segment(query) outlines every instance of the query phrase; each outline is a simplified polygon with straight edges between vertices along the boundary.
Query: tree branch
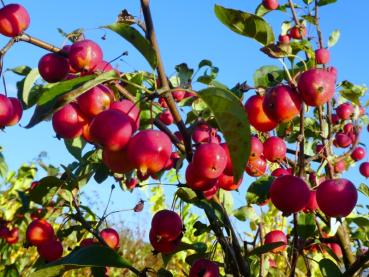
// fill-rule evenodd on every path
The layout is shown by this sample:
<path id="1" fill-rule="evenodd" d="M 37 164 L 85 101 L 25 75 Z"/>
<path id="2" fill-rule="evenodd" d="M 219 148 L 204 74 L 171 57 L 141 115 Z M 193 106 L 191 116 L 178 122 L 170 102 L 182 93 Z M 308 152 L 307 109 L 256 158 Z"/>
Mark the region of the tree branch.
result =
<path id="1" fill-rule="evenodd" d="M 186 151 L 186 156 L 188 161 L 191 161 L 192 157 L 192 147 L 191 138 L 189 133 L 184 123 L 178 110 L 173 97 L 171 93 L 167 77 L 165 73 L 163 61 L 162 61 L 159 48 L 154 29 L 154 26 L 149 5 L 149 0 L 141 0 L 141 7 L 143 12 L 146 28 L 146 35 L 150 41 L 152 46 L 156 53 L 157 61 L 157 71 L 161 86 L 166 92 L 164 95 L 165 100 L 177 126 L 183 137 Z"/>

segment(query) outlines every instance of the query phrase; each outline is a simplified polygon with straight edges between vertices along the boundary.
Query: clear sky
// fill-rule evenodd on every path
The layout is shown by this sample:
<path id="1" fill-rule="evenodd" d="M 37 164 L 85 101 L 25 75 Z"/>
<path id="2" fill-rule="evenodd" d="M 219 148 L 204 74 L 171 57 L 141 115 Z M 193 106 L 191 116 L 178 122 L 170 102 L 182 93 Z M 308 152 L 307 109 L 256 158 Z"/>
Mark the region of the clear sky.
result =
<path id="1" fill-rule="evenodd" d="M 222 25 L 216 18 L 213 12 L 214 4 L 220 4 L 224 6 L 253 12 L 259 1 L 199 0 L 176 1 L 152 0 L 152 12 L 159 42 L 167 73 L 172 74 L 176 64 L 187 62 L 190 67 L 197 67 L 198 62 L 204 58 L 212 60 L 214 65 L 220 67 L 219 80 L 232 87 L 237 82 L 248 80 L 251 85 L 254 71 L 263 65 L 278 63 L 259 52 L 260 45 L 252 40 L 235 34 Z M 18 1 L 27 8 L 31 17 L 31 24 L 28 33 L 59 46 L 63 45 L 64 39 L 57 31 L 57 27 L 69 32 L 80 27 L 85 29 L 87 38 L 94 39 L 102 46 L 106 60 L 111 60 L 127 50 L 130 54 L 118 63 L 122 72 L 149 68 L 143 58 L 126 42 L 113 33 L 107 32 L 107 40 L 100 40 L 105 31 L 95 28 L 114 22 L 120 11 L 125 8 L 135 15 L 140 16 L 139 1 L 118 1 L 114 0 L 94 1 L 77 0 L 51 1 L 42 0 L 32 1 Z M 340 29 L 341 37 L 337 45 L 331 49 L 332 64 L 338 69 L 339 80 L 346 79 L 359 84 L 368 83 L 369 45 L 369 24 L 366 0 L 346 1 L 338 0 L 337 4 L 324 7 L 321 10 L 323 36 L 326 43 L 331 30 Z M 47 151 L 48 155 L 46 161 L 55 165 L 68 164 L 74 158 L 66 152 L 63 142 L 56 139 L 50 122 L 44 122 L 29 130 L 19 127 L 7 128 L 0 136 L 0 145 L 5 148 L 4 154 L 11 169 L 15 169 L 24 162 L 31 161 L 42 151 Z M 10 50 L 5 58 L 4 69 L 26 64 L 35 68 L 41 56 L 47 53 L 43 50 L 20 42 Z M 136 201 L 145 196 L 143 192 L 124 193 L 117 188 L 113 197 L 113 207 L 120 209 L 133 206 Z M 93 198 L 97 195 L 102 203 L 106 202 L 111 182 L 100 185 L 91 182 L 84 191 Z M 287 18 L 285 13 L 274 12 L 265 17 L 272 22 L 276 36 L 280 32 L 279 23 Z M 10 95 L 15 95 L 15 75 L 6 72 L 7 87 Z M 357 166 L 346 176 L 358 184 L 364 180 L 358 173 Z M 143 214 L 127 220 L 131 223 L 146 221 Z M 26 125 L 33 111 L 27 110 L 20 124 Z M 236 201 L 244 201 L 244 189 L 235 194 Z M 244 188 L 254 180 L 245 175 Z M 0 36 L 0 45 L 5 45 L 8 39 Z M 368 132 L 364 131 L 363 143 L 368 140 Z"/>

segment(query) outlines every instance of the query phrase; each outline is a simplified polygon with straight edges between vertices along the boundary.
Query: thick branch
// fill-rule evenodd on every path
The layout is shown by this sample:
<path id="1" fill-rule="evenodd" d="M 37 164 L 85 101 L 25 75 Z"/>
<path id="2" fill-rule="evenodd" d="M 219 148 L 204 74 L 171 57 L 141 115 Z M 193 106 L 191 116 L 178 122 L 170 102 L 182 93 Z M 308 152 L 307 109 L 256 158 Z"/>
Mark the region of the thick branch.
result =
<path id="1" fill-rule="evenodd" d="M 141 0 L 141 5 L 145 21 L 146 29 L 147 30 L 146 35 L 150 41 L 152 46 L 156 53 L 157 61 L 157 70 L 159 79 L 161 83 L 162 88 L 167 91 L 164 96 L 165 100 L 172 115 L 177 125 L 177 126 L 183 137 L 185 146 L 187 159 L 191 162 L 192 156 L 192 147 L 190 134 L 189 134 L 178 110 L 172 95 L 170 92 L 170 89 L 166 74 L 165 73 L 163 61 L 162 61 L 159 48 L 154 29 L 154 26 L 149 5 L 149 0 Z"/>
<path id="2" fill-rule="evenodd" d="M 293 18 L 295 22 L 296 25 L 300 25 L 300 24 L 295 8 L 293 3 L 292 0 L 288 0 L 289 4 L 290 7 L 292 12 Z"/>
<path id="3" fill-rule="evenodd" d="M 369 261 L 369 252 L 367 249 L 366 253 L 358 257 L 356 261 L 343 273 L 343 277 L 350 277 L 355 275 L 355 273 L 361 269 L 369 267 L 369 265 L 367 264 Z"/>

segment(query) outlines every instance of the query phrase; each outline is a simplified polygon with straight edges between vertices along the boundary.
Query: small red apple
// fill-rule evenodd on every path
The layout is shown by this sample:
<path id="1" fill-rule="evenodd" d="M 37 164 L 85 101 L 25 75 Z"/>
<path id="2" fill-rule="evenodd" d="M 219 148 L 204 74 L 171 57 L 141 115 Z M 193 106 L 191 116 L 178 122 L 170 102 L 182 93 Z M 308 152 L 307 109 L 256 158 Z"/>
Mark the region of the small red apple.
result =
<path id="1" fill-rule="evenodd" d="M 62 56 L 55 53 L 50 53 L 45 55 L 40 59 L 40 60 L 38 64 L 38 69 L 41 76 L 46 82 L 53 83 L 58 82 L 66 78 L 69 72 L 70 65 L 68 59 Z"/>
<path id="2" fill-rule="evenodd" d="M 0 34 L 10 37 L 15 37 L 21 34 L 25 30 L 29 27 L 30 21 L 30 17 L 26 9 L 22 5 L 18 4 L 9 4 L 4 6 L 4 7 L 0 9 Z"/>
<path id="3" fill-rule="evenodd" d="M 115 230 L 111 228 L 106 228 L 101 231 L 100 234 L 101 237 L 110 248 L 115 249 L 119 247 L 119 235 L 116 230 Z"/>
<path id="4" fill-rule="evenodd" d="M 284 245 L 277 247 L 271 250 L 272 253 L 276 253 L 284 251 L 286 248 L 288 243 L 286 235 L 282 231 L 278 230 L 273 230 L 265 235 L 264 242 L 265 245 L 272 243 L 279 242 L 283 242 L 284 244 Z"/>
<path id="5" fill-rule="evenodd" d="M 55 239 L 47 241 L 46 242 L 42 244 L 37 246 L 37 250 L 41 258 L 48 262 L 51 262 L 57 260 L 62 257 L 63 252 L 63 248 L 62 244 L 59 240 Z"/>

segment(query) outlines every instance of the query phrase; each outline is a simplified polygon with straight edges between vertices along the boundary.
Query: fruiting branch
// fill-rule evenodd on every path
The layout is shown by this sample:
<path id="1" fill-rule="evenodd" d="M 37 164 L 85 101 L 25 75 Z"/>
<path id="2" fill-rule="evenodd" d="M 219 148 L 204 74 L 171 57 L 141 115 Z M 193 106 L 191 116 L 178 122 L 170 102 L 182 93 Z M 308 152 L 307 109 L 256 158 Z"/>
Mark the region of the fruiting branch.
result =
<path id="1" fill-rule="evenodd" d="M 167 77 L 165 73 L 163 61 L 162 61 L 159 48 L 154 29 L 154 26 L 149 5 L 149 0 L 141 0 L 141 6 L 143 13 L 145 21 L 146 29 L 146 35 L 150 41 L 152 46 L 155 51 L 157 59 L 157 70 L 159 79 L 161 83 L 161 87 L 166 91 L 164 97 L 169 109 L 176 123 L 179 130 L 183 137 L 186 151 L 187 160 L 191 161 L 192 155 L 192 147 L 190 135 L 186 128 L 184 123 L 178 110 L 172 95 L 170 92 L 170 88 Z"/>
<path id="2" fill-rule="evenodd" d="M 355 273 L 361 269 L 369 266 L 367 263 L 369 262 L 369 252 L 367 249 L 366 253 L 360 256 L 358 256 L 357 260 L 343 273 L 343 277 L 350 277 L 355 275 Z"/>

